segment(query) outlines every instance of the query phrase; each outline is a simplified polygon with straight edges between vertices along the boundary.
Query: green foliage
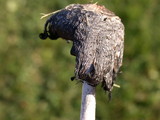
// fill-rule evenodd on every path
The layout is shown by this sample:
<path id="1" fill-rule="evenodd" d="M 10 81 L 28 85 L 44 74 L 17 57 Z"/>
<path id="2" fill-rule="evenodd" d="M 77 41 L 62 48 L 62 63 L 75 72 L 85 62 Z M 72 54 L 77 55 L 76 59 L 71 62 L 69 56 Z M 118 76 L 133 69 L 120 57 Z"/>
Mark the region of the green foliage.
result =
<path id="1" fill-rule="evenodd" d="M 73 82 L 70 79 L 74 72 L 75 58 L 69 54 L 72 43 L 68 44 L 62 39 L 55 41 L 47 40 L 43 41 L 39 39 L 38 35 L 43 31 L 43 26 L 46 19 L 40 20 L 40 13 L 48 13 L 63 8 L 67 5 L 73 3 L 88 3 L 91 1 L 75 0 L 6 0 L 0 0 L 0 9 L 1 13 L 0 18 L 0 94 L 0 120 L 75 120 L 79 119 L 81 96 L 81 83 Z M 160 0 L 143 0 L 139 1 L 123 0 L 124 1 L 116 0 L 99 0 L 99 3 L 104 5 L 121 17 L 125 27 L 125 48 L 122 72 L 119 76 L 117 82 L 122 87 L 119 89 L 115 88 L 113 91 L 113 98 L 111 102 L 108 102 L 107 96 L 99 86 L 97 88 L 97 120 L 160 120 L 160 72 L 160 24 Z"/>

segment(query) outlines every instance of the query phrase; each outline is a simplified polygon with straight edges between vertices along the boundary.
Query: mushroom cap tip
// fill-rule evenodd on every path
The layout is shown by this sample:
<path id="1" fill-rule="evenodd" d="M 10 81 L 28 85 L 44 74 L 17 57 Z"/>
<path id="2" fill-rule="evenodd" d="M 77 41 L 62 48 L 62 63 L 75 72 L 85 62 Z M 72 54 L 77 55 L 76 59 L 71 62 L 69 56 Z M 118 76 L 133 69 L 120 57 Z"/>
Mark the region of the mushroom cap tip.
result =
<path id="1" fill-rule="evenodd" d="M 39 38 L 43 40 L 47 39 L 48 35 L 45 33 L 40 33 L 39 36 Z"/>

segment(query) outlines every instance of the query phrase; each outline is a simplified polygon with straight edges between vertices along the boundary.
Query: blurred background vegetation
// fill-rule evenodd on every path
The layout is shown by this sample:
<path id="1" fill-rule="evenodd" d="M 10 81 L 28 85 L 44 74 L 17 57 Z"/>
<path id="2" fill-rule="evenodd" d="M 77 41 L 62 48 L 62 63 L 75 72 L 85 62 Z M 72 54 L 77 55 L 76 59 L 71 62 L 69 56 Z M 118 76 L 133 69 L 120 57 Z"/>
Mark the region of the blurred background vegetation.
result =
<path id="1" fill-rule="evenodd" d="M 89 3 L 91 0 L 1 0 L 0 3 L 0 120 L 78 120 L 79 118 L 81 97 L 81 83 L 77 83 L 76 81 L 70 81 L 70 77 L 73 76 L 74 72 L 75 59 L 69 52 L 72 44 L 67 44 L 65 40 L 60 39 L 56 41 L 47 40 L 43 41 L 39 39 L 38 35 L 43 31 L 43 27 L 46 19 L 40 20 L 40 13 L 48 13 L 63 8 L 72 3 Z M 108 103 L 108 98 L 99 85 L 96 93 L 97 99 L 96 120 L 160 120 L 160 40 L 160 0 L 141 0 L 137 1 L 131 0 L 98 0 L 99 4 L 104 5 L 121 17 L 125 27 L 125 46 L 124 59 L 122 71 L 117 80 L 117 84 L 121 85 L 120 89 L 114 87 L 112 101 Z"/>

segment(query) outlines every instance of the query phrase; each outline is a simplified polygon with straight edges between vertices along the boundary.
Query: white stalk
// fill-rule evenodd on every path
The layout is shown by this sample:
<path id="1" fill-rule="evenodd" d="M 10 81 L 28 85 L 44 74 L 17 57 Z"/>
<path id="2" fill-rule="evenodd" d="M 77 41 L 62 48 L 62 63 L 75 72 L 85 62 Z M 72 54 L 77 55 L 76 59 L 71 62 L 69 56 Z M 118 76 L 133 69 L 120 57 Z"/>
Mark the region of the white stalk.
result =
<path id="1" fill-rule="evenodd" d="M 84 81 L 82 89 L 82 98 L 81 107 L 81 111 L 80 120 L 95 120 L 95 112 L 96 106 L 95 91 L 95 87 L 93 87 L 87 84 L 88 83 Z"/>

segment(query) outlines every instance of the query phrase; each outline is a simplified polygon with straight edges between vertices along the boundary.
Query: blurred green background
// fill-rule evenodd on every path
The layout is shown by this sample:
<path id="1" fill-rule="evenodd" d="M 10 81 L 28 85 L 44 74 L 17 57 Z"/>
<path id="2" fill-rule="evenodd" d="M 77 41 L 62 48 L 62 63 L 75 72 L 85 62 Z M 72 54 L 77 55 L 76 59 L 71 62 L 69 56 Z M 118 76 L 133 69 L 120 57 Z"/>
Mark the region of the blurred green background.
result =
<path id="1" fill-rule="evenodd" d="M 68 44 L 64 40 L 60 39 L 56 41 L 47 40 L 41 41 L 38 36 L 43 30 L 44 24 L 47 18 L 40 20 L 40 13 L 48 13 L 63 8 L 72 3 L 89 3 L 91 0 L 1 0 L 0 3 L 0 120 L 78 120 L 80 112 L 81 92 L 81 83 L 77 83 L 77 81 L 70 81 L 70 77 L 74 75 L 75 58 L 69 54 L 72 43 Z M 105 6 L 116 13 L 122 20 L 125 26 L 125 45 L 124 58 L 122 72 L 118 77 L 117 82 L 121 87 L 120 89 L 116 88 L 113 89 L 113 99 L 109 103 L 107 95 L 99 85 L 97 88 L 96 97 L 97 101 L 96 116 L 96 120 L 160 120 L 160 40 L 160 0 L 141 0 L 137 1 L 131 0 L 99 0 L 98 3 Z M 93 1 L 94 3 L 98 1 Z"/>

